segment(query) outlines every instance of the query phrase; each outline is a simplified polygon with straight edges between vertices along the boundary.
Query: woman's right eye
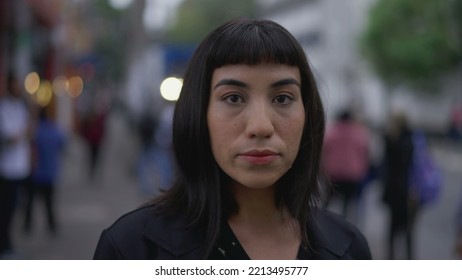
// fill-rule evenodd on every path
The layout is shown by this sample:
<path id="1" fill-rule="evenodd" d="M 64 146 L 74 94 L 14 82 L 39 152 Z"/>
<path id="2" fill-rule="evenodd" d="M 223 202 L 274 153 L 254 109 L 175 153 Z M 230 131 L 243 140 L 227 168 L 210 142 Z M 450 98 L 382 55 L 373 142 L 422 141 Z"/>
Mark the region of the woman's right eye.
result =
<path id="1" fill-rule="evenodd" d="M 244 102 L 244 101 L 242 97 L 240 95 L 236 94 L 231 94 L 229 95 L 228 95 L 223 99 L 227 102 L 231 104 L 245 103 Z"/>

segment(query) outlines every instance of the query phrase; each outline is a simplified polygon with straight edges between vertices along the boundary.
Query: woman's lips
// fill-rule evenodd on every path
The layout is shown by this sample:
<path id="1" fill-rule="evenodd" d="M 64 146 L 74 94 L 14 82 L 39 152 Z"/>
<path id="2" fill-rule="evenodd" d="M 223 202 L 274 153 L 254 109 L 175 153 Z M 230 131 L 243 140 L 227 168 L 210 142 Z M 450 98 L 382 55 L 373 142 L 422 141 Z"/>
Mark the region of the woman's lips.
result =
<path id="1" fill-rule="evenodd" d="M 273 151 L 267 150 L 260 151 L 256 150 L 252 150 L 238 155 L 240 157 L 251 164 L 258 165 L 262 165 L 269 164 L 276 160 L 279 156 L 279 154 Z"/>

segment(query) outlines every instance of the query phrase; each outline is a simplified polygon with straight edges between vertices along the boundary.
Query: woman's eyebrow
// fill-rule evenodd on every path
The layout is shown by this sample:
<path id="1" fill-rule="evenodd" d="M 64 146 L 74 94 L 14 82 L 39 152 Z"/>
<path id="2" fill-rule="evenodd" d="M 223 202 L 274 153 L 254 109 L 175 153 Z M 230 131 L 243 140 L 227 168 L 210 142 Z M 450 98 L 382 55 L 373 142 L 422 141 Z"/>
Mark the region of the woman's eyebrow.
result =
<path id="1" fill-rule="evenodd" d="M 220 86 L 226 85 L 239 86 L 237 87 L 249 88 L 249 85 L 241 81 L 233 79 L 222 79 L 214 86 L 214 90 L 215 89 Z M 282 79 L 273 83 L 272 83 L 270 87 L 273 88 L 279 87 L 287 85 L 295 85 L 299 87 L 300 87 L 300 83 L 295 79 L 293 78 L 285 78 L 287 79 Z"/>
<path id="2" fill-rule="evenodd" d="M 220 86 L 228 85 L 237 86 L 245 88 L 246 88 L 250 87 L 245 83 L 241 81 L 233 79 L 222 79 L 214 86 L 214 90 L 215 89 Z"/>
<path id="3" fill-rule="evenodd" d="M 282 87 L 280 86 L 290 85 L 292 84 L 297 86 L 300 87 L 300 82 L 293 78 L 287 78 L 275 82 L 271 84 L 271 88 Z"/>

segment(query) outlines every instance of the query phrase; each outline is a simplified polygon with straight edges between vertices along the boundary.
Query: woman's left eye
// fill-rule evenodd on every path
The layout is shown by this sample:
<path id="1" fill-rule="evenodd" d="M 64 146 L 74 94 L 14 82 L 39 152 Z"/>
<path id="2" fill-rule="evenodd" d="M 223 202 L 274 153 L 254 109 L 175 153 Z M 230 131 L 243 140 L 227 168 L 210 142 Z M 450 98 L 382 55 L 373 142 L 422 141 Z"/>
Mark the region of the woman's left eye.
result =
<path id="1" fill-rule="evenodd" d="M 294 99 L 293 97 L 286 95 L 278 95 L 273 99 L 273 103 L 274 102 L 278 104 L 285 105 L 291 103 Z"/>
<path id="2" fill-rule="evenodd" d="M 230 94 L 223 99 L 230 104 L 235 104 L 244 103 L 244 100 L 240 95 L 236 94 Z"/>

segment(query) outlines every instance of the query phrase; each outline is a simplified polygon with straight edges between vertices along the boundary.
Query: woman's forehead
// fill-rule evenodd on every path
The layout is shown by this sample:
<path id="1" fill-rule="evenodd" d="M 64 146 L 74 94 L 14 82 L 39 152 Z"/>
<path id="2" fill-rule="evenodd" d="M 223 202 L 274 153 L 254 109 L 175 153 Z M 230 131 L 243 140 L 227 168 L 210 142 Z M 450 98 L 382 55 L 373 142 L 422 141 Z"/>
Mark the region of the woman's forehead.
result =
<path id="1" fill-rule="evenodd" d="M 298 67 L 285 64 L 267 63 L 262 63 L 257 65 L 241 64 L 228 64 L 217 68 L 213 71 L 212 80 L 218 77 L 233 77 L 243 79 L 248 79 L 249 75 L 256 74 L 263 74 L 269 78 L 279 78 L 282 76 L 285 78 L 291 78 L 300 81 L 300 72 Z"/>

